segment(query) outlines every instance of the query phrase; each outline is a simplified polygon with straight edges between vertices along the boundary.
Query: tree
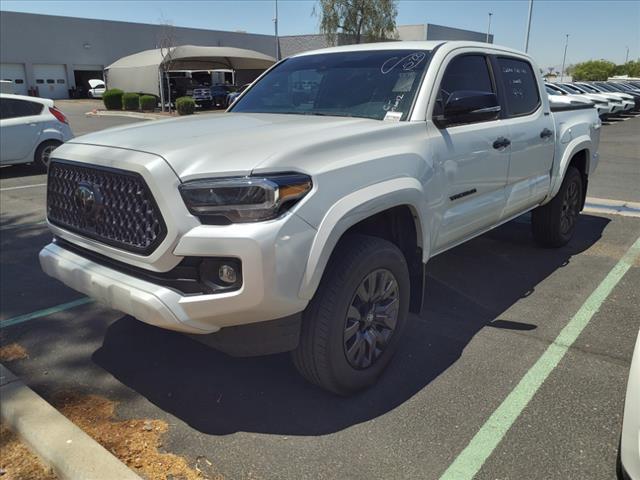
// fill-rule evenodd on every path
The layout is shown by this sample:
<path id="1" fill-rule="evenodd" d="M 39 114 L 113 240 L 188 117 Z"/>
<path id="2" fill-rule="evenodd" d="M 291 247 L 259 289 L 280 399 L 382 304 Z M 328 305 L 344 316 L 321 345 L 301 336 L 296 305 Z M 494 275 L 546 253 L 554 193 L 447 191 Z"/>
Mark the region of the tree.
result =
<path id="1" fill-rule="evenodd" d="M 160 69 L 160 75 L 163 77 L 161 93 L 161 108 L 164 112 L 165 104 L 165 99 L 168 103 L 168 110 L 171 115 L 171 88 L 169 74 L 168 72 L 171 70 L 173 60 L 172 55 L 176 45 L 176 39 L 175 28 L 171 22 L 161 17 L 160 22 L 160 29 L 158 33 L 157 44 L 163 60 Z M 165 80 L 167 89 L 168 97 L 166 100 L 164 97 Z"/>
<path id="2" fill-rule="evenodd" d="M 640 77 L 640 61 L 630 61 L 621 65 L 617 65 L 614 71 L 615 75 L 627 75 L 631 77 Z"/>
<path id="3" fill-rule="evenodd" d="M 360 43 L 364 39 L 371 41 L 376 41 L 394 38 L 396 30 L 397 0 L 319 0 L 320 16 L 320 30 L 326 37 L 329 43 L 335 45 L 338 34 L 345 34 L 350 36 L 354 43 Z M 315 5 L 313 14 L 318 15 Z"/>
<path id="4" fill-rule="evenodd" d="M 581 81 L 593 81 L 606 80 L 613 75 L 617 66 L 612 62 L 604 60 L 591 60 L 586 62 L 578 63 L 567 68 L 567 73 L 571 74 L 574 80 Z"/>

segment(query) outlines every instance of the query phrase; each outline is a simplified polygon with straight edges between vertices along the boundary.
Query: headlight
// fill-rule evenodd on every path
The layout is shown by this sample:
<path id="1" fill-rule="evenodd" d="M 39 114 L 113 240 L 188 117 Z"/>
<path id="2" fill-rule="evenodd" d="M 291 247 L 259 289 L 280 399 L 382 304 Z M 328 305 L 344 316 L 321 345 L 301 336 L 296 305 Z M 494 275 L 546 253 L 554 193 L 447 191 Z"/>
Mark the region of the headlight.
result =
<path id="1" fill-rule="evenodd" d="M 205 224 L 220 224 L 254 222 L 272 219 L 277 217 L 290 208 L 309 192 L 312 187 L 311 178 L 305 175 L 293 173 L 266 176 L 262 177 L 240 177 L 198 180 L 185 183 L 179 187 L 183 199 L 190 212 L 201 219 Z"/>

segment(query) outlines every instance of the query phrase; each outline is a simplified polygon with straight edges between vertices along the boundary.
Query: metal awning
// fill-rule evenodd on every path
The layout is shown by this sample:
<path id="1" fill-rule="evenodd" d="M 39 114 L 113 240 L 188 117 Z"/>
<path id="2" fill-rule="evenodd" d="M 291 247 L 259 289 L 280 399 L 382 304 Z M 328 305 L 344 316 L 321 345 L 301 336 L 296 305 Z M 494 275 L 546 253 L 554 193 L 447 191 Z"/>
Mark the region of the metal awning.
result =
<path id="1" fill-rule="evenodd" d="M 109 88 L 119 88 L 125 91 L 160 95 L 159 72 L 170 70 L 210 70 L 221 69 L 244 70 L 264 70 L 270 67 L 276 62 L 275 58 L 256 51 L 232 47 L 219 47 L 184 45 L 170 48 L 168 53 L 159 49 L 147 50 L 121 58 L 104 69 Z"/>

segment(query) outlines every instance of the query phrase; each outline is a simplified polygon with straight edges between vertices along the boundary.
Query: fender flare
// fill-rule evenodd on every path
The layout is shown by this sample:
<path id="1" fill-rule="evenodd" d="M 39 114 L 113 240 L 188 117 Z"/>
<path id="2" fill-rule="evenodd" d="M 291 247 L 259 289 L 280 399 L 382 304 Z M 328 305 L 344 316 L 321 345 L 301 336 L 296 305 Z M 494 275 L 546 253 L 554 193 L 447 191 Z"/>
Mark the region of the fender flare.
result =
<path id="1" fill-rule="evenodd" d="M 394 207 L 406 205 L 412 209 L 416 226 L 417 240 L 418 244 L 423 250 L 423 260 L 429 256 L 430 239 L 427 230 L 426 205 L 425 196 L 421 184 L 416 178 L 402 177 L 374 184 L 351 193 L 341 198 L 328 210 L 319 225 L 311 246 L 299 292 L 299 298 L 310 300 L 313 296 L 319 284 L 329 259 L 342 235 L 351 227 L 363 220 L 371 216 Z"/>
<path id="2" fill-rule="evenodd" d="M 586 168 L 587 173 L 589 172 L 591 160 L 592 144 L 591 139 L 585 135 L 581 135 L 570 141 L 567 145 L 559 162 L 554 162 L 551 176 L 552 180 L 549 193 L 542 203 L 543 204 L 547 203 L 553 199 L 559 190 L 569 165 L 574 156 L 579 152 L 585 150 L 587 151 L 586 160 L 587 163 Z"/>

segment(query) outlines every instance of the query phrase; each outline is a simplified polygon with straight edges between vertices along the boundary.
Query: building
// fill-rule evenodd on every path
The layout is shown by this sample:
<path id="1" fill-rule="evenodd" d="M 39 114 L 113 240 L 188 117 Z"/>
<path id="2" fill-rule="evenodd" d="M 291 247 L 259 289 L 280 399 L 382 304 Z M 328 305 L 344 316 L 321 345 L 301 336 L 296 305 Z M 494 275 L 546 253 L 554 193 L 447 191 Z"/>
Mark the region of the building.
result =
<path id="1" fill-rule="evenodd" d="M 175 27 L 168 30 L 166 26 L 146 24 L 21 13 L 2 11 L 0 15 L 0 79 L 13 79 L 15 92 L 26 95 L 30 87 L 37 87 L 40 96 L 52 98 L 68 98 L 70 89 L 80 88 L 89 79 L 102 77 L 104 68 L 121 58 L 142 51 L 157 48 L 168 35 L 173 36 L 173 45 L 230 46 L 252 50 L 269 55 L 275 55 L 275 40 L 273 36 L 265 35 Z"/>
<path id="2" fill-rule="evenodd" d="M 488 39 L 486 33 L 472 31 L 432 24 L 418 24 L 414 25 L 401 25 L 397 27 L 396 38 L 400 41 L 451 40 L 464 40 L 484 42 Z M 308 35 L 280 36 L 280 51 L 282 58 L 306 51 L 332 46 L 325 36 L 321 34 L 312 34 Z M 337 35 L 337 45 L 343 45 L 352 43 L 348 35 Z M 493 43 L 493 35 L 489 35 L 489 43 Z"/>
<path id="3" fill-rule="evenodd" d="M 189 45 L 234 47 L 252 50 L 275 57 L 276 45 L 274 36 L 248 33 L 198 29 L 158 25 L 1 11 L 0 16 L 0 79 L 13 80 L 15 93 L 26 94 L 36 89 L 38 96 L 53 98 L 68 98 L 72 90 L 87 88 L 88 79 L 102 78 L 104 68 L 121 58 L 138 52 L 157 48 L 170 37 L 172 45 Z M 463 40 L 486 41 L 486 34 L 431 24 L 398 26 L 397 40 Z M 323 34 L 279 37 L 280 56 L 284 57 L 301 52 L 330 46 Z M 339 34 L 337 44 L 351 44 L 348 36 Z"/>

